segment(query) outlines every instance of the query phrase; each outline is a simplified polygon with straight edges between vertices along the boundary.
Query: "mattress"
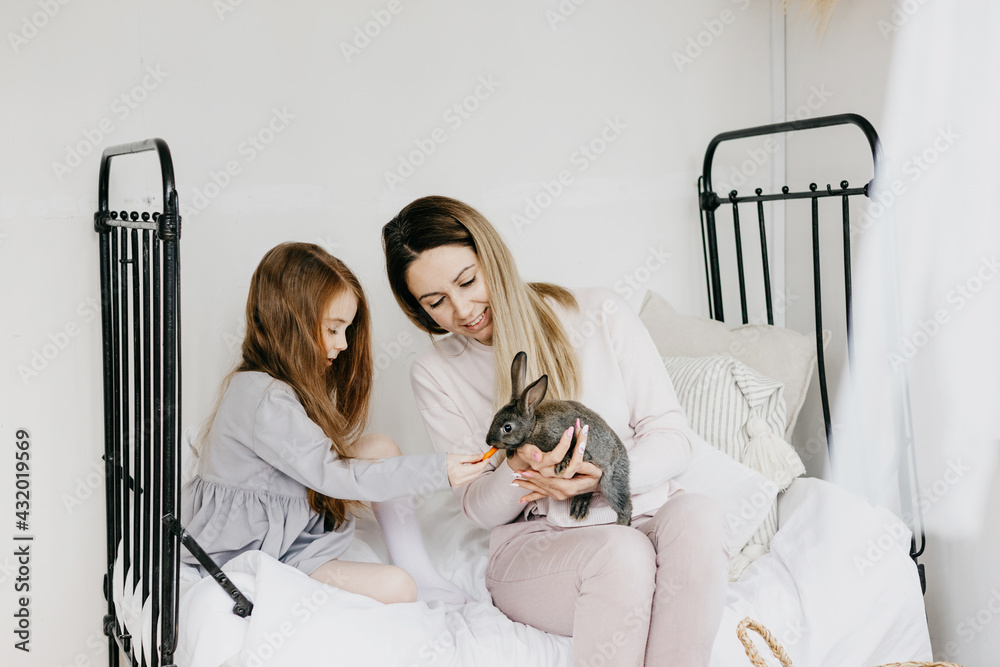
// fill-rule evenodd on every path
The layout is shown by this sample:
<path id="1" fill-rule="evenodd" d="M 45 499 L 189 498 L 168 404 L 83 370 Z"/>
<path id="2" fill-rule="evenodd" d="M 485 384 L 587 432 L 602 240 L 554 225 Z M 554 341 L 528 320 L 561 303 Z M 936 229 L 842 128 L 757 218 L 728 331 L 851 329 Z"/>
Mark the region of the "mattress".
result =
<path id="1" fill-rule="evenodd" d="M 465 591 L 472 601 L 462 606 L 436 602 L 387 605 L 322 584 L 260 552 L 247 552 L 223 566 L 229 577 L 255 604 L 253 615 L 244 619 L 232 614 L 233 603 L 212 578 L 201 578 L 195 569 L 183 566 L 180 578 L 180 616 L 176 664 L 194 667 L 324 664 L 337 665 L 469 665 L 572 665 L 571 640 L 511 621 L 493 606 L 484 582 L 490 534 L 467 521 L 449 490 L 421 498 L 419 514 L 429 554 L 442 574 Z M 892 513 L 819 478 L 800 478 L 779 498 L 779 527 L 769 552 L 752 563 L 737 582 L 729 584 L 725 609 L 713 650 L 712 667 L 749 665 L 735 628 L 747 615 L 767 626 L 782 644 L 796 665 L 840 667 L 932 658 L 919 579 L 908 553 L 910 532 Z M 148 655 L 152 632 L 129 578 L 118 572 L 115 577 L 116 603 L 133 637 L 141 637 Z M 362 517 L 358 522 L 357 539 L 348 557 L 353 560 L 384 561 L 385 551 L 374 519 Z"/>

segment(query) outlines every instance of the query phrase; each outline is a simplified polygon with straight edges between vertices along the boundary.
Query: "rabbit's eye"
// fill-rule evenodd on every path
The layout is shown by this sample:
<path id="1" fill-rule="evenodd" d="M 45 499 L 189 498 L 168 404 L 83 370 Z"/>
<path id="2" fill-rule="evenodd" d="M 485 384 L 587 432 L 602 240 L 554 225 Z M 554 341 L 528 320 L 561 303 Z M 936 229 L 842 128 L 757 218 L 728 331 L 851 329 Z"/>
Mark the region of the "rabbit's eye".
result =
<path id="1" fill-rule="evenodd" d="M 510 433 L 512 429 L 512 425 L 508 423 L 504 425 L 503 429 L 504 433 Z"/>

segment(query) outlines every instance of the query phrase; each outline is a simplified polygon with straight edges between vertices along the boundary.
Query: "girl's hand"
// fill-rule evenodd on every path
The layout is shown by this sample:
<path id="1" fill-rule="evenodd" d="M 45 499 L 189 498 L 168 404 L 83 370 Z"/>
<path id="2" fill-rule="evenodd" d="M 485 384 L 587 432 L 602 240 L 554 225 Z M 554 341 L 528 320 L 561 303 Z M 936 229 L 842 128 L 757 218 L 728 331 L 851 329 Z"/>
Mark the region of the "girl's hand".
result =
<path id="1" fill-rule="evenodd" d="M 482 460 L 482 454 L 476 455 L 471 455 L 447 453 L 447 473 L 451 487 L 459 487 L 476 479 L 489 469 L 490 459 Z"/>

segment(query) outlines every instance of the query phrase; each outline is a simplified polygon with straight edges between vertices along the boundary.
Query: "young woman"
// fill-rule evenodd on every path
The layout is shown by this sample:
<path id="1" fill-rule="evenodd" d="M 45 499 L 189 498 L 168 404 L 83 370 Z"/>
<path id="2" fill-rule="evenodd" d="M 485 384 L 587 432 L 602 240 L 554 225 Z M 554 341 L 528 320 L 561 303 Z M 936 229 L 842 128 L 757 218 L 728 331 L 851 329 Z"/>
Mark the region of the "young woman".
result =
<path id="1" fill-rule="evenodd" d="M 513 620 L 573 638 L 574 664 L 707 666 L 724 605 L 728 560 L 722 543 L 722 514 L 711 498 L 683 492 L 671 479 L 685 469 L 691 453 L 686 420 L 653 342 L 639 320 L 612 291 L 600 289 L 567 290 L 554 285 L 522 282 L 507 246 L 489 222 L 473 208 L 450 198 L 428 197 L 412 202 L 382 229 L 389 282 L 400 307 L 417 326 L 432 335 L 448 334 L 415 360 L 410 374 L 416 401 L 437 451 L 481 452 L 494 409 L 510 400 L 510 362 L 519 350 L 528 352 L 528 378 L 549 374 L 549 397 L 579 400 L 600 414 L 618 434 L 630 452 L 633 525 L 612 525 L 616 515 L 597 492 L 587 518 L 578 522 L 569 516 L 569 499 L 578 494 L 597 491 L 601 469 L 582 459 L 582 445 L 561 477 L 552 470 L 568 449 L 574 428 L 566 433 L 558 447 L 547 455 L 528 443 L 506 461 L 500 453 L 492 458 L 491 470 L 467 486 L 455 489 L 467 517 L 492 531 L 486 584 L 497 607 Z"/>
<path id="2" fill-rule="evenodd" d="M 435 599 L 464 603 L 464 595 L 434 570 L 424 548 L 411 497 L 449 486 L 458 487 L 477 478 L 488 465 L 480 456 L 449 454 L 402 455 L 392 439 L 378 434 L 362 435 L 368 421 L 372 381 L 371 335 L 367 301 L 356 276 L 341 262 L 313 244 L 284 243 L 267 252 L 252 277 L 246 311 L 246 332 L 240 364 L 223 385 L 224 392 L 201 442 L 197 474 L 183 490 L 183 516 L 189 532 L 220 565 L 246 550 L 261 550 L 323 582 L 388 603 Z M 395 566 L 340 560 L 353 540 L 353 513 L 366 501 L 370 502 Z M 186 551 L 184 561 L 198 564 Z"/>

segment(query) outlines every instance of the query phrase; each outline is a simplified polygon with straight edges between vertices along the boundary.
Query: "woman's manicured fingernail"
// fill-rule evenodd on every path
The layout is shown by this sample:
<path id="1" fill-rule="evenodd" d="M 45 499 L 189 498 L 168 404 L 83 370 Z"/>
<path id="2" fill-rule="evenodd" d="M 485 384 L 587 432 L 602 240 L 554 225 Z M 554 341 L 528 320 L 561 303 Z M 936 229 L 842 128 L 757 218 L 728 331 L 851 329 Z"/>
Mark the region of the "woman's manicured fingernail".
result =
<path id="1" fill-rule="evenodd" d="M 520 479 L 522 478 L 522 474 L 518 472 L 516 472 L 513 476 L 514 479 Z"/>
<path id="2" fill-rule="evenodd" d="M 533 475 L 529 472 L 526 471 L 521 475 L 526 478 L 531 478 L 532 476 Z"/>
<path id="3" fill-rule="evenodd" d="M 582 435 L 586 436 L 589 432 L 589 425 L 585 425 L 582 430 Z"/>
<path id="4" fill-rule="evenodd" d="M 516 487 L 520 488 L 517 482 L 512 482 L 510 486 L 515 487 Z"/>
<path id="5" fill-rule="evenodd" d="M 535 462 L 540 462 L 541 458 L 541 454 L 537 452 L 536 451 L 533 455 L 533 460 L 537 461 Z"/>
<path id="6" fill-rule="evenodd" d="M 578 417 L 575 422 L 576 429 L 579 430 L 581 426 L 580 424 L 580 420 Z"/>
<path id="7" fill-rule="evenodd" d="M 519 502 L 519 504 L 525 504 L 526 502 L 526 500 L 522 499 Z"/>

